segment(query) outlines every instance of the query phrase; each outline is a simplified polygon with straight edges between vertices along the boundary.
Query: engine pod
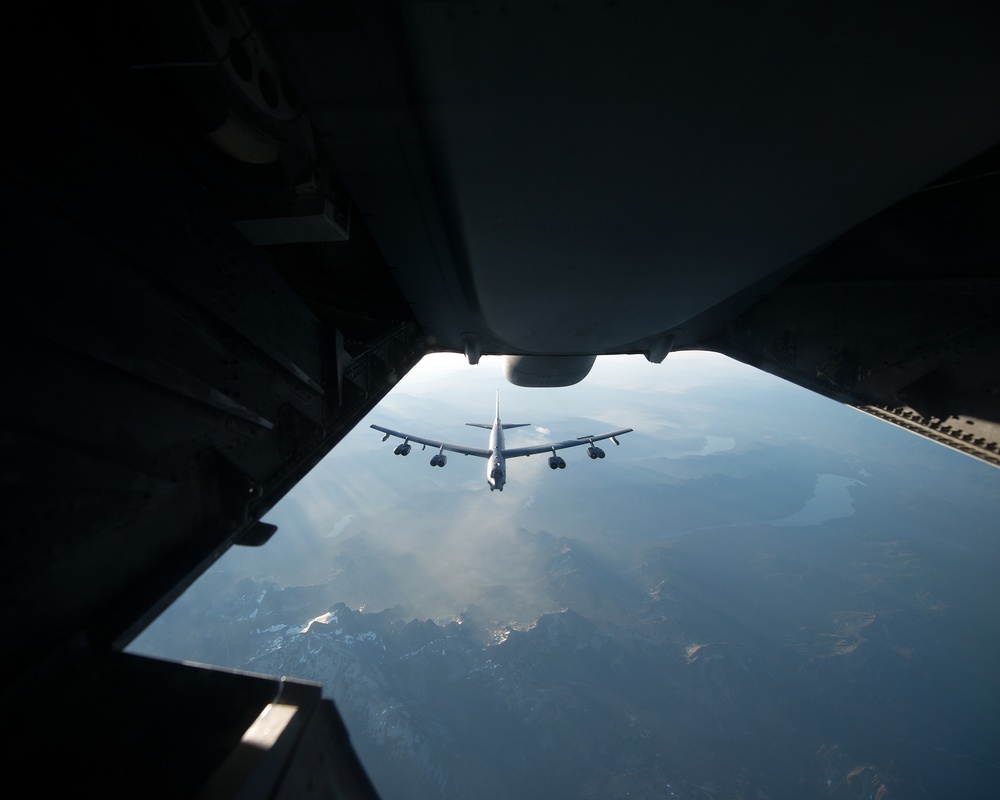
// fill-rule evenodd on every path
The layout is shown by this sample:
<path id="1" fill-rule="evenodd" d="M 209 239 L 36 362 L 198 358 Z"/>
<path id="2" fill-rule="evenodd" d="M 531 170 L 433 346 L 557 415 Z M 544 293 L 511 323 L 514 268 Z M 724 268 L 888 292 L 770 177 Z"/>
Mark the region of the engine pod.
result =
<path id="1" fill-rule="evenodd" d="M 504 364 L 504 376 L 511 384 L 524 387 L 557 387 L 573 385 L 583 380 L 589 373 L 597 358 L 593 355 L 551 356 L 527 355 L 513 355 L 506 357 Z"/>

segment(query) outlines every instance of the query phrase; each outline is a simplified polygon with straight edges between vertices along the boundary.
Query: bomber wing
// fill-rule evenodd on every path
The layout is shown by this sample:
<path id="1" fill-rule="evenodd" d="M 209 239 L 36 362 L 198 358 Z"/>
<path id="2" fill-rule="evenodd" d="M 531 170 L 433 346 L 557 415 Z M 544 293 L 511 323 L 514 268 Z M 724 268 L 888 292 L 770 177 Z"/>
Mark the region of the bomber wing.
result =
<path id="1" fill-rule="evenodd" d="M 550 452 L 562 449 L 583 445 L 591 444 L 595 442 L 619 436 L 632 431 L 631 427 L 595 435 L 584 436 L 559 442 L 552 442 L 516 448 L 508 448 L 504 450 L 504 458 L 510 458 Z M 615 439 L 615 444 L 619 443 Z"/>
<path id="2" fill-rule="evenodd" d="M 492 453 L 490 449 L 480 448 L 444 442 L 438 440 L 400 432 L 373 424 L 370 427 L 385 434 L 383 441 L 390 436 L 398 437 L 409 443 L 417 443 L 457 453 L 485 458 L 489 458 Z"/>

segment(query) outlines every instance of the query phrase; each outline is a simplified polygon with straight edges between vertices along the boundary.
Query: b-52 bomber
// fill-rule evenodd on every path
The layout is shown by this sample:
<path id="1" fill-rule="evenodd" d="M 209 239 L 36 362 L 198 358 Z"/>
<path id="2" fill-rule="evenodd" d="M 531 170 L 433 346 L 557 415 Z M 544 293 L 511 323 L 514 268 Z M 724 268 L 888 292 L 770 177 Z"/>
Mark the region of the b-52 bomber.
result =
<path id="1" fill-rule="evenodd" d="M 487 449 L 449 443 L 405 433 L 372 424 L 371 428 L 384 433 L 382 441 L 386 441 L 391 435 L 404 440 L 394 448 L 394 454 L 404 456 L 409 454 L 414 443 L 438 448 L 438 452 L 430 459 L 431 466 L 443 467 L 448 462 L 444 450 L 487 459 L 487 482 L 491 491 L 497 490 L 502 491 L 506 482 L 506 459 L 550 452 L 548 463 L 553 470 L 566 468 L 566 460 L 555 454 L 557 450 L 588 444 L 587 452 L 590 459 L 603 459 L 606 453 L 595 443 L 607 439 L 618 445 L 617 437 L 632 431 L 632 428 L 624 428 L 596 435 L 589 435 L 559 442 L 550 442 L 515 448 L 506 448 L 504 440 L 504 430 L 512 428 L 527 426 L 531 423 L 501 423 L 499 409 L 499 392 L 497 392 L 496 411 L 494 423 L 465 423 L 470 426 L 490 429 L 489 445 Z"/>

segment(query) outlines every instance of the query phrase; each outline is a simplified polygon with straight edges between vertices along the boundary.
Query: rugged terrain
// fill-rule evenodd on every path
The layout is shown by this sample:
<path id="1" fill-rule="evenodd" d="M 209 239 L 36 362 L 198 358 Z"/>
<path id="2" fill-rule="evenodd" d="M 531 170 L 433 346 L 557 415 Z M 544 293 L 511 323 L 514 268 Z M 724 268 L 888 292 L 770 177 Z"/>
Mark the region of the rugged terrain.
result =
<path id="1" fill-rule="evenodd" d="M 997 692 L 988 667 L 992 656 L 965 645 L 965 630 L 927 580 L 929 560 L 938 571 L 964 563 L 962 552 L 939 552 L 933 542 L 870 539 L 830 522 L 822 543 L 794 528 L 727 528 L 674 538 L 646 550 L 632 571 L 618 571 L 577 541 L 522 530 L 517 535 L 533 544 L 539 578 L 556 607 L 528 622 L 495 618 L 506 594 L 494 587 L 452 621 L 410 619 L 401 606 L 370 613 L 337 602 L 339 584 L 353 580 L 344 570 L 325 584 L 284 588 L 259 580 L 212 574 L 186 603 L 189 644 L 200 660 L 265 674 L 282 674 L 320 681 L 345 718 L 357 748 L 384 798 L 652 797 L 940 797 L 960 787 L 965 797 L 986 797 L 997 769 L 988 762 L 997 733 Z"/>

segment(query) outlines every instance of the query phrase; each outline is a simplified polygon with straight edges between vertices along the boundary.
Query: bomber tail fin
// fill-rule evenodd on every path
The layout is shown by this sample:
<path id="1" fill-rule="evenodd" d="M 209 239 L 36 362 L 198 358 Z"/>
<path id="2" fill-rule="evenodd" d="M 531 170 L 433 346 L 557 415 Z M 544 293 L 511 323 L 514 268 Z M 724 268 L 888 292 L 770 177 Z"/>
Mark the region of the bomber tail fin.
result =
<path id="1" fill-rule="evenodd" d="M 505 429 L 529 426 L 532 424 L 530 423 L 508 423 L 506 424 L 501 424 L 501 428 Z M 492 429 L 494 424 L 478 423 L 465 423 L 467 426 L 478 427 L 486 429 Z M 497 390 L 496 409 L 496 415 L 495 419 L 499 421 L 499 390 Z"/>

